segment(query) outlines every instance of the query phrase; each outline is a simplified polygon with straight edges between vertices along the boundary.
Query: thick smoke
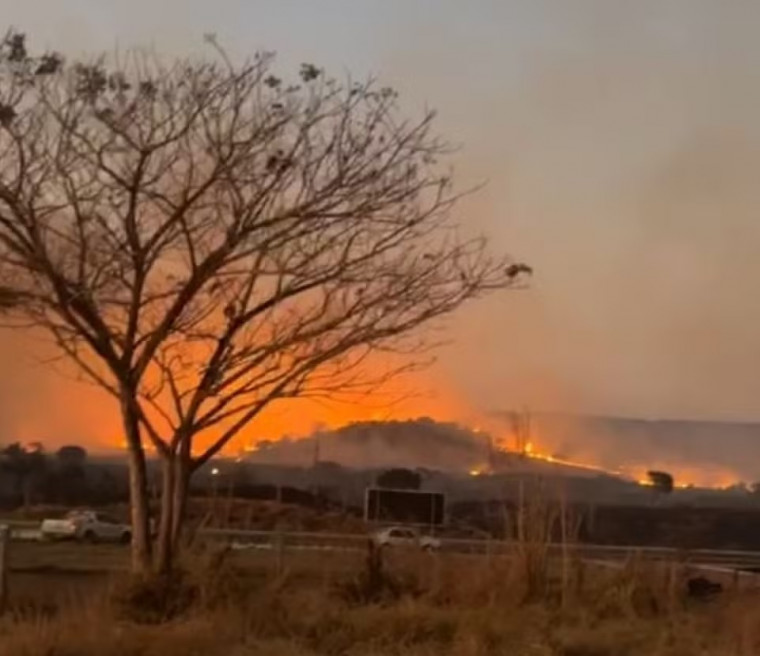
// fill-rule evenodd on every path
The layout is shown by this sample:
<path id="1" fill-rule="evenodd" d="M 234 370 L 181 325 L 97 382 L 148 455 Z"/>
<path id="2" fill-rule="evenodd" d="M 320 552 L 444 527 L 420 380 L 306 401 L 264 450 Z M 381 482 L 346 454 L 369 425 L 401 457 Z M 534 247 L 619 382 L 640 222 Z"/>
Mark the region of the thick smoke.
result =
<path id="1" fill-rule="evenodd" d="M 489 179 L 488 189 L 465 205 L 467 221 L 486 227 L 499 245 L 517 252 L 535 266 L 537 276 L 530 294 L 486 302 L 458 318 L 458 341 L 443 361 L 452 379 L 483 407 L 504 409 L 521 405 L 576 413 L 723 420 L 758 419 L 760 306 L 755 289 L 760 270 L 754 247 L 760 240 L 758 172 L 760 168 L 760 90 L 755 69 L 760 47 L 749 26 L 760 20 L 760 4 L 681 0 L 673 2 L 535 2 L 491 4 L 481 13 L 426 33 L 424 14 L 407 22 L 409 49 L 397 49 L 388 64 L 404 83 L 408 91 L 441 107 L 446 129 L 465 143 L 458 170 L 466 181 Z M 759 443 L 752 439 L 754 428 L 646 425 L 631 436 L 609 426 L 577 431 L 572 446 L 579 456 L 613 462 L 683 462 L 697 468 L 716 463 L 745 477 L 760 477 Z"/>
<path id="2" fill-rule="evenodd" d="M 532 0 L 461 2 L 453 0 L 392 1 L 371 6 L 347 1 L 289 11 L 282 2 L 258 3 L 249 16 L 239 3 L 221 1 L 212 5 L 167 0 L 160 12 L 146 0 L 137 0 L 120 9 L 89 9 L 86 15 L 37 3 L 8 3 L 6 19 L 40 37 L 42 43 L 78 52 L 85 42 L 95 48 L 152 43 L 165 52 L 194 50 L 203 31 L 216 31 L 235 53 L 261 47 L 279 49 L 287 66 L 307 59 L 361 76 L 370 69 L 398 87 L 410 112 L 425 102 L 440 109 L 439 129 L 462 147 L 454 162 L 461 188 L 487 180 L 487 188 L 460 204 L 465 229 L 489 233 L 496 249 L 506 250 L 533 265 L 537 273 L 531 291 L 491 298 L 459 314 L 452 326 L 453 345 L 444 350 L 436 370 L 418 382 L 421 388 L 449 387 L 482 412 L 523 406 L 582 414 L 748 420 L 760 420 L 755 393 L 760 387 L 760 305 L 755 288 L 760 272 L 755 245 L 759 243 L 760 95 L 758 76 L 760 3 L 705 0 Z M 107 399 L 16 357 L 25 340 L 3 334 L 4 380 L 0 390 L 0 427 L 4 432 L 60 442 L 62 432 L 108 443 L 119 422 Z M 631 433 L 607 426 L 582 427 L 548 446 L 573 458 L 600 459 L 603 463 L 677 461 L 703 468 L 712 461 L 749 479 L 760 477 L 752 429 L 663 428 L 649 424 Z M 444 407 L 435 418 L 461 420 Z M 249 437 L 276 436 L 252 427 Z"/>
<path id="3" fill-rule="evenodd" d="M 522 458 L 503 452 L 515 448 L 510 418 L 498 413 L 489 419 L 494 431 L 482 431 L 452 423 L 437 422 L 430 418 L 400 421 L 373 421 L 353 423 L 336 430 L 323 429 L 304 437 L 261 442 L 247 455 L 255 462 L 309 467 L 318 462 L 331 462 L 357 469 L 379 469 L 395 467 L 417 467 L 459 473 L 492 469 L 497 472 L 531 471 L 579 476 L 598 475 L 600 471 L 584 469 L 586 465 L 594 465 L 622 478 L 642 480 L 650 470 L 664 470 L 673 474 L 677 484 L 723 488 L 741 482 L 748 484 L 760 480 L 760 456 L 745 458 L 741 454 L 752 453 L 760 437 L 760 424 L 666 420 L 654 421 L 622 418 L 544 414 L 532 415 L 530 440 L 535 458 Z M 727 446 L 716 451 L 716 441 Z"/>
<path id="4" fill-rule="evenodd" d="M 664 470 L 672 473 L 678 484 L 723 487 L 741 482 L 752 483 L 760 480 L 760 424 L 706 421 L 661 420 L 545 414 L 534 418 L 536 440 L 542 448 L 565 459 L 593 463 L 611 470 L 618 470 L 623 475 L 641 479 L 648 470 Z"/>
<path id="5" fill-rule="evenodd" d="M 419 467 L 445 471 L 465 472 L 472 467 L 482 466 L 488 457 L 488 440 L 466 428 L 450 423 L 437 423 L 428 417 L 415 420 L 384 422 L 363 422 L 355 423 L 334 431 L 325 430 L 313 434 L 306 438 L 260 443 L 250 456 L 254 461 L 275 464 L 295 464 L 310 466 L 316 462 L 332 462 L 357 469 L 371 469 L 399 467 Z"/>

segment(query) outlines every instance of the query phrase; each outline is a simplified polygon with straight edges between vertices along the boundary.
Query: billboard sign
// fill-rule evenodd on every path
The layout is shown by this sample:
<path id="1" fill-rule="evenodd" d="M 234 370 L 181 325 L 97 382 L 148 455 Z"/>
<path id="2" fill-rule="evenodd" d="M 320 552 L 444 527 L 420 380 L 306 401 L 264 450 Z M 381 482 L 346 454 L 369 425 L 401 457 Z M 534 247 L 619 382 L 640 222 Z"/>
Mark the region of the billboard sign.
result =
<path id="1" fill-rule="evenodd" d="M 445 498 L 443 493 L 426 491 L 379 488 L 368 488 L 365 493 L 365 505 L 364 512 L 366 521 L 415 525 L 438 526 L 444 524 L 445 512 Z"/>

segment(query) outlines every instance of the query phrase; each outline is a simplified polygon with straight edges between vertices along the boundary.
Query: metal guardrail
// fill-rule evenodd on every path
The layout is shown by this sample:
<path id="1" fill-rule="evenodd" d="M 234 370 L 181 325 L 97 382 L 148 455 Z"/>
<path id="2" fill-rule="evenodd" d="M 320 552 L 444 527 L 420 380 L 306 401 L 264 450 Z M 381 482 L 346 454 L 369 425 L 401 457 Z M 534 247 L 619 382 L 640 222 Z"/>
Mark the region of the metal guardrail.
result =
<path id="1" fill-rule="evenodd" d="M 680 549 L 668 547 L 651 547 L 631 545 L 603 545 L 578 543 L 563 545 L 554 543 L 545 546 L 553 554 L 565 553 L 575 557 L 605 560 L 623 560 L 636 556 L 649 560 L 677 561 L 716 565 L 725 565 L 760 568 L 760 551 L 696 549 Z M 276 539 L 281 539 L 288 547 L 301 544 L 359 548 L 365 546 L 369 535 L 302 532 L 252 531 L 232 529 L 205 529 L 203 535 L 244 543 L 265 543 L 274 544 Z M 511 554 L 521 546 L 516 541 L 474 540 L 441 537 L 442 551 L 497 556 Z"/>
<path id="2" fill-rule="evenodd" d="M 606 545 L 575 543 L 564 545 L 551 543 L 545 546 L 553 554 L 564 554 L 584 559 L 595 560 L 618 561 L 636 557 L 651 561 L 669 561 L 729 567 L 733 569 L 760 569 L 760 552 L 743 550 L 679 549 L 668 547 L 651 547 L 631 545 Z M 206 528 L 198 532 L 205 537 L 228 541 L 238 548 L 253 548 L 270 549 L 280 545 L 287 549 L 305 549 L 338 551 L 363 549 L 370 537 L 366 534 L 358 534 Z M 478 540 L 441 537 L 441 550 L 445 552 L 496 557 L 510 555 L 522 546 L 518 542 L 498 540 Z M 3 522 L 10 527 L 12 540 L 34 540 L 40 537 L 38 522 Z"/>

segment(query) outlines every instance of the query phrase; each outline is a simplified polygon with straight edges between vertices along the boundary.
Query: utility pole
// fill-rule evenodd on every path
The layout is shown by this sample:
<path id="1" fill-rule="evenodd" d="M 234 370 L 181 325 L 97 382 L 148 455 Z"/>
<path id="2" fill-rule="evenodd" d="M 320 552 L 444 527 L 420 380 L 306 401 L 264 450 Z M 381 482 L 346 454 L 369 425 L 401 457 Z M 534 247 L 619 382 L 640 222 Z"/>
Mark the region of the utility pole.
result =
<path id="1" fill-rule="evenodd" d="M 314 468 L 319 464 L 320 460 L 320 434 L 318 431 L 314 436 L 314 446 L 313 463 Z"/>

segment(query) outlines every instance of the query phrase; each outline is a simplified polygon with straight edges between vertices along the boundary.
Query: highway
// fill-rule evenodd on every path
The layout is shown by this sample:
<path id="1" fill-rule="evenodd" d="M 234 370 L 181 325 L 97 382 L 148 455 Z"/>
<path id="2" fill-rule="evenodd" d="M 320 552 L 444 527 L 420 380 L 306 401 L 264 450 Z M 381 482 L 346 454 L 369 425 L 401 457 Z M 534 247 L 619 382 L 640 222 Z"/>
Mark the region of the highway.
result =
<path id="1" fill-rule="evenodd" d="M 619 546 L 574 543 L 570 544 L 549 544 L 545 546 L 550 555 L 562 555 L 591 562 L 622 563 L 634 557 L 650 562 L 670 562 L 693 566 L 711 567 L 724 571 L 735 571 L 760 572 L 760 552 L 733 550 L 709 550 L 705 549 L 685 550 L 663 547 Z M 369 536 L 360 534 L 345 534 L 318 532 L 266 531 L 206 528 L 200 532 L 205 538 L 229 544 L 235 550 L 260 550 L 354 552 L 365 550 Z M 525 546 L 513 541 L 458 539 L 441 537 L 441 552 L 492 558 L 508 556 Z M 12 540 L 25 541 L 39 541 L 41 537 L 37 524 L 25 522 L 10 523 Z"/>

